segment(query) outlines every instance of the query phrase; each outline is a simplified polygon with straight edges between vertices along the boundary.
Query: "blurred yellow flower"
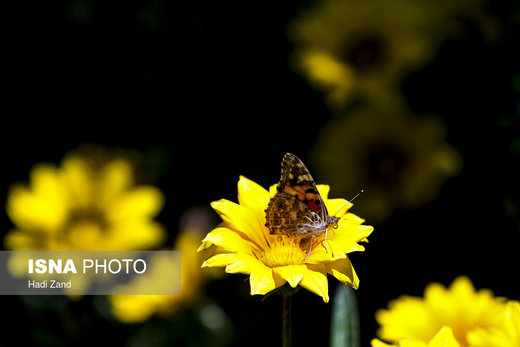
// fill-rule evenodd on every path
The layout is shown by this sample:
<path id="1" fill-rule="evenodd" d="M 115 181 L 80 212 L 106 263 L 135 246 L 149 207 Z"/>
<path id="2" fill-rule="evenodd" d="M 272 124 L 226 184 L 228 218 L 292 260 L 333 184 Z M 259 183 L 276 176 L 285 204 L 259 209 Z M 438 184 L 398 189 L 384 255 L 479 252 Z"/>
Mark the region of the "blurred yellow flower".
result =
<path id="1" fill-rule="evenodd" d="M 316 2 L 298 16 L 288 28 L 289 35 L 295 45 L 292 62 L 295 68 L 307 78 L 312 85 L 325 93 L 327 104 L 334 109 L 343 109 L 351 104 L 356 97 L 398 91 L 403 77 L 408 73 L 422 67 L 433 58 L 436 47 L 448 37 L 455 36 L 468 29 L 463 25 L 471 19 L 480 23 L 486 31 L 497 31 L 497 23 L 492 21 L 483 8 L 483 0 L 464 0 L 460 1 L 442 0 L 433 2 L 408 0 L 324 0 Z"/>
<path id="2" fill-rule="evenodd" d="M 398 345 L 390 345 L 374 338 L 371 342 L 371 347 L 390 347 L 394 346 L 405 347 L 459 347 L 461 346 L 458 342 L 453 335 L 451 328 L 445 326 L 427 343 L 419 340 L 415 340 L 405 339 L 401 340 Z"/>
<path id="3" fill-rule="evenodd" d="M 444 325 L 451 328 L 456 339 L 461 346 L 468 346 L 467 335 L 479 328 L 492 329 L 500 327 L 502 323 L 502 316 L 505 305 L 503 298 L 495 298 L 490 290 L 475 291 L 471 281 L 466 277 L 458 277 L 452 284 L 449 289 L 437 283 L 433 283 L 427 286 L 423 298 L 404 296 L 389 303 L 388 309 L 376 311 L 376 319 L 381 326 L 377 335 L 384 340 L 396 343 L 404 339 L 412 339 L 429 342 Z"/>
<path id="4" fill-rule="evenodd" d="M 160 245 L 165 237 L 165 229 L 153 219 L 160 211 L 163 205 L 163 195 L 157 188 L 150 186 L 134 186 L 133 173 L 129 163 L 122 159 L 114 159 L 99 167 L 92 165 L 90 159 L 75 155 L 69 155 L 63 161 L 60 168 L 49 164 L 36 164 L 31 171 L 29 185 L 17 184 L 12 186 L 7 198 L 6 210 L 15 227 L 5 235 L 4 244 L 7 249 L 18 250 L 141 250 Z"/>
<path id="5" fill-rule="evenodd" d="M 203 267 L 225 267 L 226 273 L 242 273 L 250 276 L 251 295 L 259 294 L 264 295 L 288 283 L 293 288 L 300 286 L 322 297 L 325 302 L 329 302 L 327 274 L 331 274 L 343 283 L 358 288 L 359 281 L 347 254 L 356 251 L 364 251 L 364 247 L 358 243 L 366 240 L 373 230 L 372 226 L 360 225 L 365 221 L 351 213 L 347 213 L 340 219 L 337 229 L 330 233 L 327 240 L 328 252 L 325 247 L 315 247 L 306 259 L 308 248 L 300 245 L 300 238 L 281 235 L 270 235 L 266 225 L 265 210 L 271 197 L 276 193 L 276 185 L 271 186 L 269 192 L 251 180 L 241 177 L 238 183 L 238 204 L 225 199 L 213 202 L 212 206 L 223 220 L 223 223 L 209 233 L 204 239 L 198 251 L 217 246 L 217 254 L 204 261 Z M 328 211 L 346 211 L 352 206 L 343 199 L 328 199 L 329 186 L 317 185 Z M 318 241 L 318 245 L 324 240 L 322 236 Z"/>
<path id="6" fill-rule="evenodd" d="M 469 334 L 468 339 L 471 345 L 475 347 L 511 347 L 520 346 L 520 303 L 517 301 L 510 301 L 507 305 L 507 307 L 502 317 L 502 323 L 500 327 L 489 329 L 477 329 Z"/>
<path id="7" fill-rule="evenodd" d="M 316 87 L 325 92 L 328 104 L 333 108 L 341 108 L 348 105 L 354 95 L 360 92 L 375 94 L 387 88 L 394 89 L 398 88 L 400 79 L 405 73 L 425 63 L 432 55 L 433 47 L 429 29 L 432 21 L 431 9 L 425 2 L 404 0 L 391 1 L 379 0 L 328 0 L 317 2 L 295 19 L 289 29 L 289 35 L 295 43 L 295 51 L 293 57 L 293 65 Z"/>
<path id="8" fill-rule="evenodd" d="M 397 208 L 415 208 L 435 197 L 440 186 L 446 178 L 457 174 L 460 170 L 462 161 L 460 156 L 444 139 L 445 130 L 443 124 L 435 117 L 414 117 L 406 108 L 397 102 L 388 100 L 357 107 L 353 109 L 343 117 L 332 120 L 323 128 L 317 140 L 312 158 L 318 175 L 334 186 L 341 195 L 352 196 L 361 188 L 366 188 L 363 198 L 356 204 L 359 213 L 372 220 L 379 222 L 384 221 Z M 331 167 L 338 168 L 334 170 L 327 169 Z"/>
<path id="9" fill-rule="evenodd" d="M 208 254 L 198 254 L 196 251 L 202 239 L 199 229 L 186 229 L 180 233 L 173 248 L 175 250 L 181 251 L 181 295 L 114 295 L 109 297 L 112 312 L 119 321 L 126 323 L 138 323 L 146 320 L 155 314 L 166 317 L 170 316 L 191 303 L 200 297 L 202 287 L 209 274 L 201 270 L 202 258 Z M 129 283 L 129 285 L 139 285 L 138 281 Z M 158 275 L 163 276 L 162 272 L 158 270 Z M 155 276 L 151 272 L 148 276 Z"/>

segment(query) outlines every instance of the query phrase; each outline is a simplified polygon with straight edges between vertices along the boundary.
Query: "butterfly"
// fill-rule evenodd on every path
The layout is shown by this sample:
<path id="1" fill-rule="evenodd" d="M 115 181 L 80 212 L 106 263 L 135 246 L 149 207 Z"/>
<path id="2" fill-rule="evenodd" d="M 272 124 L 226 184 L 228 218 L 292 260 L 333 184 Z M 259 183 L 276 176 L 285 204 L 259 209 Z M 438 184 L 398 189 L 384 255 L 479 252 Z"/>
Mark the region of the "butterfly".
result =
<path id="1" fill-rule="evenodd" d="M 281 171 L 281 177 L 277 187 L 277 192 L 270 200 L 266 209 L 266 226 L 272 235 L 286 235 L 292 237 L 301 237 L 303 242 L 308 242 L 310 238 L 310 249 L 307 256 L 308 257 L 312 248 L 312 242 L 315 238 L 325 233 L 325 247 L 328 252 L 326 244 L 328 229 L 331 227 L 336 228 L 340 218 L 333 216 L 329 216 L 327 209 L 323 200 L 311 175 L 301 160 L 294 154 L 288 153 L 282 158 Z"/>

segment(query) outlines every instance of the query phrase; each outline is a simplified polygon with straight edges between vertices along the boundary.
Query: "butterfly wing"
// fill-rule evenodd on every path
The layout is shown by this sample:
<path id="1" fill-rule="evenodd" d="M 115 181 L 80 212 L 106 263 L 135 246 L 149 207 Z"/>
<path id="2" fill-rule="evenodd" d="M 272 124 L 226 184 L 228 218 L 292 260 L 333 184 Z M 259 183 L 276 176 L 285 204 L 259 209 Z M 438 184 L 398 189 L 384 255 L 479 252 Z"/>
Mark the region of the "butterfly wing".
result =
<path id="1" fill-rule="evenodd" d="M 287 152 L 282 161 L 282 167 L 281 178 L 277 187 L 277 192 L 271 199 L 266 210 L 266 225 L 269 229 L 271 234 L 286 235 L 293 236 L 297 235 L 304 236 L 315 236 L 322 232 L 323 226 L 328 220 L 328 212 L 311 175 L 301 160 L 293 154 Z"/>
<path id="2" fill-rule="evenodd" d="M 298 197 L 284 192 L 276 193 L 271 199 L 266 210 L 266 226 L 270 230 L 270 234 L 278 235 L 299 236 L 297 235 L 303 236 L 307 233 L 302 226 L 315 219 L 316 213 L 307 207 Z"/>
<path id="3" fill-rule="evenodd" d="M 286 153 L 282 161 L 281 178 L 277 188 L 277 192 L 284 192 L 297 197 L 302 202 L 320 216 L 322 220 L 325 220 L 328 215 L 327 210 L 315 183 L 310 173 L 301 160 L 295 155 L 290 153 Z"/>

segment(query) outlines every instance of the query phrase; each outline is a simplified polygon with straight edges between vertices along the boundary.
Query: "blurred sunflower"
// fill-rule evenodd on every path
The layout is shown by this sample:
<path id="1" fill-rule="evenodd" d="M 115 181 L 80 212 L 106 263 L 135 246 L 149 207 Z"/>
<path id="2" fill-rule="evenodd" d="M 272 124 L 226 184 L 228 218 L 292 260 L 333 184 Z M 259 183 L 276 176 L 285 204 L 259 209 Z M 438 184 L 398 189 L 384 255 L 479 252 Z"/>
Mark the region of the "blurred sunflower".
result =
<path id="1" fill-rule="evenodd" d="M 520 346 L 520 303 L 517 301 L 510 301 L 507 305 L 507 307 L 502 317 L 502 323 L 499 328 L 489 329 L 477 329 L 469 334 L 468 339 L 471 345 L 477 347 L 506 347 Z"/>
<path id="2" fill-rule="evenodd" d="M 351 213 L 344 214 L 338 223 L 338 228 L 329 234 L 327 241 L 327 250 L 323 243 L 323 236 L 319 237 L 316 244 L 321 246 L 314 247 L 307 258 L 308 246 L 302 247 L 301 238 L 282 235 L 271 235 L 266 226 L 265 210 L 270 199 L 276 192 L 276 185 L 271 186 L 269 191 L 245 177 L 241 177 L 238 183 L 238 204 L 224 199 L 212 203 L 212 208 L 223 218 L 223 223 L 209 233 L 204 239 L 198 251 L 216 247 L 216 254 L 210 257 L 203 263 L 203 267 L 225 267 L 226 273 L 241 273 L 249 275 L 251 295 L 264 295 L 288 283 L 293 288 L 300 286 L 322 297 L 325 303 L 329 301 L 327 274 L 331 274 L 344 284 L 357 288 L 359 280 L 347 254 L 356 251 L 364 251 L 364 247 L 358 243 L 365 241 L 374 228 L 361 224 L 365 221 Z M 352 206 L 343 199 L 328 199 L 329 186 L 317 185 L 328 211 L 338 211 L 339 217 Z"/>
<path id="3" fill-rule="evenodd" d="M 18 250 L 142 250 L 160 245 L 165 237 L 165 231 L 162 225 L 153 219 L 160 211 L 163 205 L 163 196 L 160 190 L 151 186 L 135 186 L 132 168 L 125 159 L 114 159 L 95 166 L 90 158 L 77 155 L 70 155 L 65 157 L 60 167 L 47 164 L 37 164 L 31 169 L 29 185 L 21 184 L 12 185 L 7 198 L 6 211 L 16 228 L 5 234 L 4 244 L 7 249 Z"/>
<path id="4" fill-rule="evenodd" d="M 444 141 L 445 131 L 443 124 L 435 118 L 414 117 L 402 106 L 394 102 L 384 102 L 377 104 L 364 105 L 351 110 L 345 117 L 332 120 L 322 130 L 316 143 L 312 159 L 317 172 L 325 180 L 331 183 L 340 194 L 347 196 L 354 194 L 361 188 L 366 188 L 365 196 L 357 204 L 358 211 L 369 219 L 380 222 L 387 218 L 397 208 L 414 208 L 434 198 L 441 184 L 446 178 L 457 174 L 461 167 L 461 157 L 451 146 Z"/>
<path id="5" fill-rule="evenodd" d="M 440 0 L 435 2 L 406 0 L 326 0 L 316 2 L 298 16 L 288 28 L 288 33 L 295 45 L 292 61 L 294 68 L 307 78 L 314 87 L 324 92 L 328 106 L 336 110 L 342 110 L 361 94 L 371 96 L 383 93 L 398 91 L 401 80 L 408 73 L 425 65 L 433 58 L 436 48 L 448 37 L 459 36 L 475 24 L 482 26 L 482 31 L 489 32 L 489 36 L 496 36 L 500 30 L 499 22 L 485 11 L 482 0 L 464 0 L 460 1 Z"/>
<path id="6" fill-rule="evenodd" d="M 453 335 L 451 328 L 445 326 L 427 343 L 419 340 L 415 340 L 405 339 L 401 340 L 398 345 L 390 345 L 383 342 L 379 340 L 375 339 L 371 341 L 371 347 L 390 347 L 394 346 L 405 347 L 459 347 L 461 346 L 458 342 Z"/>
<path id="7" fill-rule="evenodd" d="M 426 62 L 431 58 L 433 50 L 430 34 L 431 22 L 433 18 L 430 7 L 426 2 L 405 0 L 390 1 L 380 0 L 328 0 L 316 2 L 313 6 L 296 18 L 289 28 L 289 35 L 295 43 L 295 49 L 292 59 L 294 67 L 309 79 L 310 83 L 325 92 L 328 105 L 335 109 L 340 109 L 349 104 L 353 96 L 361 92 L 371 94 L 376 94 L 387 89 L 396 90 L 403 75 Z"/>
<path id="8" fill-rule="evenodd" d="M 423 298 L 404 296 L 390 302 L 387 310 L 380 310 L 376 312 L 376 319 L 381 326 L 377 335 L 384 340 L 396 343 L 404 339 L 411 339 L 429 342 L 444 325 L 451 328 L 454 336 L 461 346 L 468 346 L 468 334 L 479 329 L 491 330 L 502 327 L 502 319 L 506 301 L 502 298 L 495 298 L 490 290 L 482 290 L 476 291 L 469 279 L 465 277 L 458 277 L 448 289 L 437 283 L 433 283 L 427 286 Z"/>

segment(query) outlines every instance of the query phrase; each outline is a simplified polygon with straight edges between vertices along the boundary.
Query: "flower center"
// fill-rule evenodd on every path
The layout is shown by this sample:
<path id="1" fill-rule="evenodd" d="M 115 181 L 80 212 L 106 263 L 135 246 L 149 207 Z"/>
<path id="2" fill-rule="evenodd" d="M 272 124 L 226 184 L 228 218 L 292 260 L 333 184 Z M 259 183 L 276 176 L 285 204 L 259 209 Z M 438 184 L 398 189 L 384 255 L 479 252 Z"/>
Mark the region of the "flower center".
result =
<path id="1" fill-rule="evenodd" d="M 91 208 L 87 208 L 75 209 L 70 211 L 66 224 L 68 227 L 73 226 L 77 224 L 88 223 L 94 223 L 98 225 L 101 229 L 105 229 L 109 226 L 106 220 L 105 213 L 99 209 L 90 207 Z"/>
<path id="2" fill-rule="evenodd" d="M 81 248 L 83 246 L 97 242 L 103 235 L 104 231 L 109 227 L 104 212 L 94 208 L 84 208 L 82 209 L 77 209 L 70 211 L 68 218 L 63 230 L 65 238 L 72 246 Z"/>
<path id="3" fill-rule="evenodd" d="M 394 145 L 383 145 L 379 146 L 376 146 L 370 149 L 367 156 L 369 171 L 369 175 L 372 181 L 386 188 L 391 189 L 397 186 L 401 183 L 407 168 L 409 168 L 410 156 L 405 149 Z"/>
<path id="4" fill-rule="evenodd" d="M 377 67 L 383 64 L 386 57 L 385 43 L 380 35 L 373 33 L 367 33 L 369 34 L 364 34 L 357 38 L 347 43 L 343 49 L 344 59 L 359 70 L 364 71 Z"/>
<path id="5" fill-rule="evenodd" d="M 271 267 L 302 264 L 306 256 L 306 252 L 302 250 L 300 245 L 301 241 L 301 237 L 274 236 L 270 243 L 270 247 L 265 250 L 261 260 L 266 266 Z"/>

